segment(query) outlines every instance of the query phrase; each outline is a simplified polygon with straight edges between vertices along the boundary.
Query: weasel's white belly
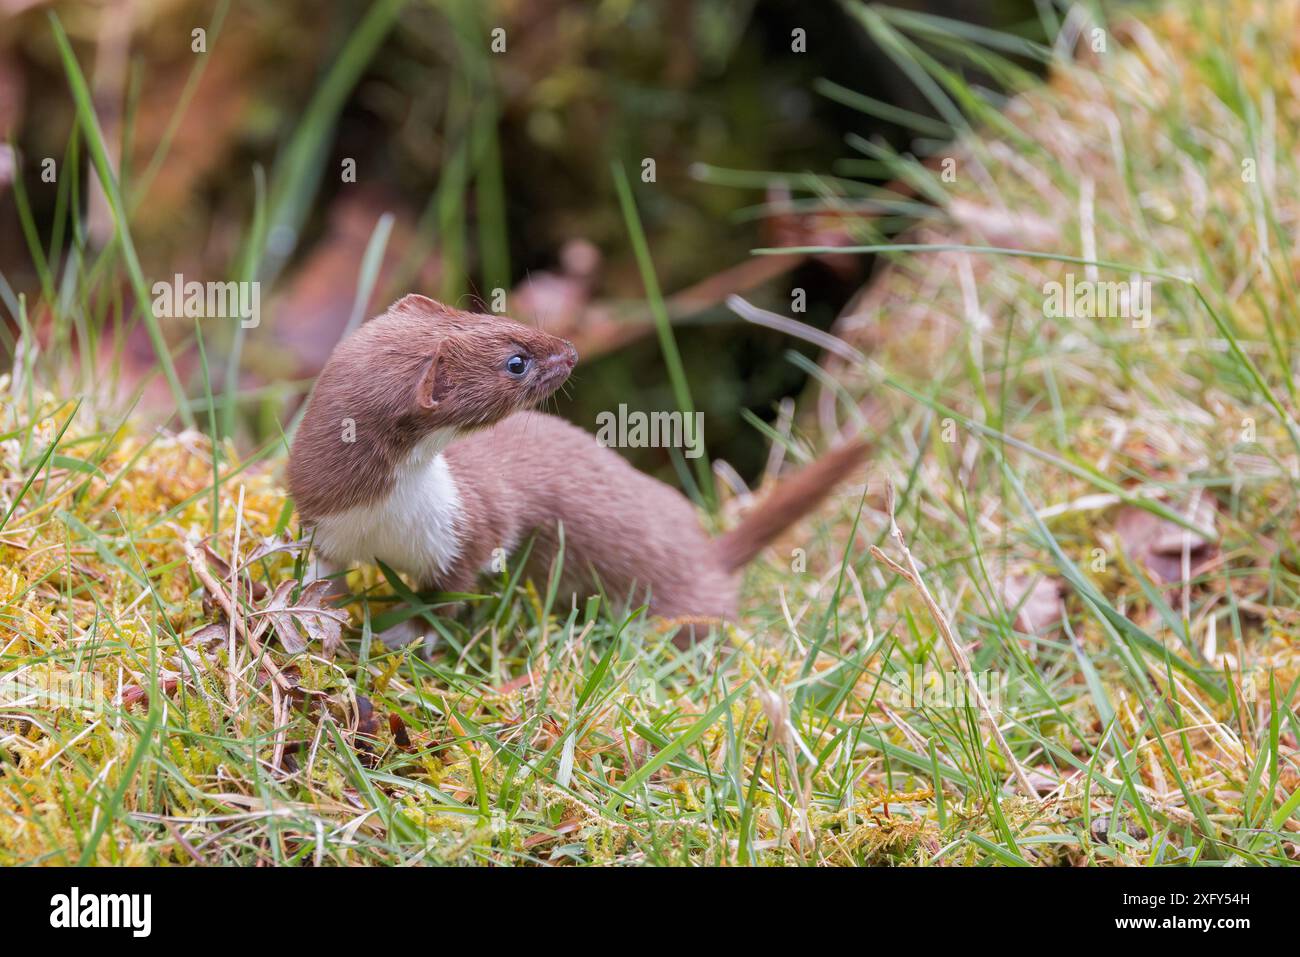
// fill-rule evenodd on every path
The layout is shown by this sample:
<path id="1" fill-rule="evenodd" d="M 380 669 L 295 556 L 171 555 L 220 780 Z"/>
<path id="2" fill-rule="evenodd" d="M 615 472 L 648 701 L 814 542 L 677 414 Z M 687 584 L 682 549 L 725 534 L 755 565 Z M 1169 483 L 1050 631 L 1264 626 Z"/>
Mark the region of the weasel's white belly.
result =
<path id="1" fill-rule="evenodd" d="M 461 543 L 458 519 L 461 513 L 461 499 L 446 459 L 433 448 L 418 449 L 396 472 L 394 485 L 387 496 L 372 503 L 325 516 L 315 523 L 314 546 L 326 559 L 339 564 L 379 561 L 426 582 L 446 572 L 460 556 Z"/>

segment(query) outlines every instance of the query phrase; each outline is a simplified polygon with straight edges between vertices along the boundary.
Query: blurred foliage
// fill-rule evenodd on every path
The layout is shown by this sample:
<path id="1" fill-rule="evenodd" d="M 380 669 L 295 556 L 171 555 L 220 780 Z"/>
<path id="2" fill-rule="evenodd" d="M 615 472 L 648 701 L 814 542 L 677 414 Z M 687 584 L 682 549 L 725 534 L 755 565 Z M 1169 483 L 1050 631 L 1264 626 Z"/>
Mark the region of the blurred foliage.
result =
<path id="1" fill-rule="evenodd" d="M 760 241 L 765 184 L 808 170 L 825 171 L 844 153 L 846 132 L 908 145 L 903 130 L 814 93 L 819 78 L 922 112 L 916 93 L 838 4 L 772 0 L 519 0 L 358 3 L 269 0 L 54 3 L 8 0 L 9 14 L 0 27 L 0 130 L 16 144 L 23 181 L 42 239 L 54 233 L 58 191 L 39 179 L 41 157 L 66 158 L 74 113 L 46 17 L 52 9 L 68 31 L 91 85 L 107 143 L 117 152 L 136 245 L 148 276 L 260 277 L 269 318 L 246 342 L 223 330 L 207 348 L 241 367 L 237 381 L 247 389 L 314 376 L 351 310 L 361 250 L 385 212 L 397 217 L 370 311 L 411 289 L 466 303 L 558 267 L 565 244 L 581 240 L 602 254 L 582 296 L 619 308 L 644 296 L 608 173 L 612 160 L 636 175 L 646 157 L 655 160 L 655 182 L 634 181 L 661 285 L 670 293 L 742 262 Z M 799 392 L 805 376 L 784 358 L 789 339 L 746 326 L 717 306 L 687 316 L 679 338 L 713 451 L 750 475 L 759 467 L 765 443 L 740 417 L 744 408 L 770 420 L 777 400 Z M 654 341 L 632 337 L 630 343 L 579 370 L 581 402 L 561 410 L 589 427 L 596 411 L 624 402 L 648 409 L 671 405 Z M 764 285 L 756 299 L 786 312 L 792 286 L 807 289 L 809 323 L 826 328 L 863 277 L 813 264 Z M 0 230 L 0 270 L 12 290 L 33 294 L 40 285 L 19 229 Z M 1029 0 L 988 5 L 951 0 L 911 5 L 1004 26 L 1030 15 Z M 257 440 L 287 407 L 244 407 L 239 431 Z M 111 226 L 92 195 L 87 220 L 92 246 L 109 241 Z M 703 169 L 748 171 L 739 189 L 699 173 Z M 0 217 L 13 222 L 12 194 L 0 195 Z M 807 53 L 792 50 L 794 29 L 806 30 Z M 671 474 L 665 460 L 646 456 L 638 464 Z M 546 324 L 554 317 L 540 310 L 516 318 Z M 842 183 L 826 176 L 821 192 L 841 195 Z M 192 49 L 198 28 L 206 31 L 205 53 Z M 339 170 L 355 161 L 356 182 L 344 181 Z M 496 29 L 504 30 L 505 52 L 491 49 Z"/>

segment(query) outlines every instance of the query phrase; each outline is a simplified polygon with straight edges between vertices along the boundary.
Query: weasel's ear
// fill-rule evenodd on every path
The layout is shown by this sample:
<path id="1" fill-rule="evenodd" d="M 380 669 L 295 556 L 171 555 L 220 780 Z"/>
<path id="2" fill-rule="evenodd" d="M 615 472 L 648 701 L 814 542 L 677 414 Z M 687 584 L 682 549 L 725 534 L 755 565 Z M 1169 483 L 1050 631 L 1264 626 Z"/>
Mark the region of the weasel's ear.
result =
<path id="1" fill-rule="evenodd" d="M 440 348 L 436 348 L 430 358 L 416 390 L 416 401 L 421 408 L 432 411 L 437 408 L 449 389 L 449 384 L 445 368 L 440 369 L 439 354 Z"/>
<path id="2" fill-rule="evenodd" d="M 448 310 L 443 304 L 422 295 L 412 293 L 405 296 L 395 302 L 389 309 L 393 312 L 400 312 L 422 317 L 437 316 L 445 315 Z"/>
<path id="3" fill-rule="evenodd" d="M 408 294 L 389 306 L 389 313 L 401 315 L 420 321 L 437 323 L 441 329 L 455 331 L 473 327 L 484 318 L 451 307 L 419 294 Z"/>

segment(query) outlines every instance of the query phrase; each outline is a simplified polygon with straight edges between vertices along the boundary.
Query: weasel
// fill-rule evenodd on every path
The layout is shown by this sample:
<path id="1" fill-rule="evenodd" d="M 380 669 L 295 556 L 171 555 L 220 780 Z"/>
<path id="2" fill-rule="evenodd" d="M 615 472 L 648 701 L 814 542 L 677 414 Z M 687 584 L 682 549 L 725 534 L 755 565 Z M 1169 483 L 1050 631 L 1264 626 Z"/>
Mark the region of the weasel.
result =
<path id="1" fill-rule="evenodd" d="M 557 417 L 528 410 L 562 386 L 578 360 L 571 343 L 501 316 L 468 313 L 410 294 L 338 344 L 318 380 L 292 445 L 288 481 L 303 525 L 314 530 L 314 548 L 337 566 L 377 559 L 417 579 L 421 587 L 454 592 L 472 591 L 479 574 L 490 570 L 495 555 L 510 554 L 533 538 L 526 574 L 545 582 L 563 537 L 562 589 L 583 597 L 602 589 L 612 600 L 648 601 L 650 613 L 669 619 L 732 619 L 737 613 L 740 569 L 783 529 L 813 508 L 864 456 L 865 442 L 851 442 L 833 450 L 782 483 L 733 530 L 713 539 L 701 526 L 695 508 L 679 491 L 639 471 L 588 433 Z"/>

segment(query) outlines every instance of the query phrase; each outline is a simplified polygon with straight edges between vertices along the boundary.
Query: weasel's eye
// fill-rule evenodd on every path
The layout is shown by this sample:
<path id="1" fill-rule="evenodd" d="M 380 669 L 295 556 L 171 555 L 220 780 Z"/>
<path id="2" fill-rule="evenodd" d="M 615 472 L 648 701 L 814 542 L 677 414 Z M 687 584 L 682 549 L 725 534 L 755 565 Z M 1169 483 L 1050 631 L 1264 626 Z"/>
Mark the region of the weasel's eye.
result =
<path id="1" fill-rule="evenodd" d="M 523 354 L 517 354 L 510 357 L 507 361 L 505 367 L 506 371 L 511 375 L 517 377 L 522 377 L 528 370 L 531 364 L 531 359 Z"/>

